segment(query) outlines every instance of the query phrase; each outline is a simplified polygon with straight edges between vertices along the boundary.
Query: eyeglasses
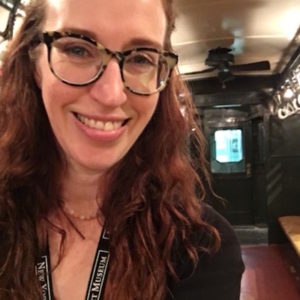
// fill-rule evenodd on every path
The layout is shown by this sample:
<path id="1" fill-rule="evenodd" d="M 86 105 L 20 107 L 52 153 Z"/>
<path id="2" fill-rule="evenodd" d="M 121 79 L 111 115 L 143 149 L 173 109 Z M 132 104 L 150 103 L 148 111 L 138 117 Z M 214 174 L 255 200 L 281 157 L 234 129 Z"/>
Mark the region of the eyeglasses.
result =
<path id="1" fill-rule="evenodd" d="M 166 86 L 172 70 L 178 62 L 178 56 L 174 53 L 158 49 L 145 47 L 140 47 L 124 51 L 112 51 L 104 47 L 96 41 L 87 36 L 76 33 L 53 31 L 55 32 L 44 32 L 39 38 L 38 42 L 42 42 L 46 44 L 48 49 L 48 60 L 49 66 L 53 74 L 61 81 L 69 85 L 76 86 L 85 86 L 94 82 L 102 75 L 111 58 L 116 58 L 119 64 L 121 72 L 121 77 L 125 87 L 133 93 L 141 95 L 150 95 L 163 90 Z"/>

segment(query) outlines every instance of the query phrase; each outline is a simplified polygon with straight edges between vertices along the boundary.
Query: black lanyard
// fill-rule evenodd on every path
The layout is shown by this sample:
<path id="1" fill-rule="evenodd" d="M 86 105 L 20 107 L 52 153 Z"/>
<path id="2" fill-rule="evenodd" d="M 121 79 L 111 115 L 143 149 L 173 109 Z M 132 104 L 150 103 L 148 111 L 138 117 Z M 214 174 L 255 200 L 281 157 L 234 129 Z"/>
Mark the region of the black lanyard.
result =
<path id="1" fill-rule="evenodd" d="M 85 300 L 98 300 L 103 299 L 103 295 L 109 260 L 110 257 L 108 244 L 109 238 L 107 231 L 103 228 L 99 241 L 93 265 L 91 272 L 87 290 Z M 50 262 L 49 247 L 47 247 L 47 253 L 41 256 L 35 267 L 36 271 L 36 275 L 40 283 L 42 291 L 42 300 L 50 300 L 54 299 L 51 279 L 50 272 Z"/>

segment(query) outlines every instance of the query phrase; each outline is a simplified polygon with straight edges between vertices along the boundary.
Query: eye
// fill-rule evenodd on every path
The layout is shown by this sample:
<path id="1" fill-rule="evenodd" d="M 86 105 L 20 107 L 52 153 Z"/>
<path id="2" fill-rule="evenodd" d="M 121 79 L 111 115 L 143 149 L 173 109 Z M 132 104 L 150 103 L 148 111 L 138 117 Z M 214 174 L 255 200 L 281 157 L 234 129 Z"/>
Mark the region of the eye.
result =
<path id="1" fill-rule="evenodd" d="M 99 52 L 97 48 L 93 45 L 87 42 L 73 38 L 64 38 L 59 40 L 55 43 L 53 45 L 58 51 L 62 55 L 69 58 L 70 59 L 95 59 L 99 57 Z"/>
<path id="2" fill-rule="evenodd" d="M 130 62 L 138 64 L 148 64 L 153 65 L 153 62 L 146 56 L 141 54 L 137 54 L 132 57 L 131 56 Z"/>
<path id="3" fill-rule="evenodd" d="M 156 66 L 158 61 L 158 55 L 149 51 L 141 51 L 137 52 L 133 52 L 128 58 L 127 56 L 126 63 L 129 64 L 133 64 L 137 66 L 148 67 L 152 66 Z"/>
<path id="4" fill-rule="evenodd" d="M 64 52 L 70 55 L 78 56 L 82 57 L 86 57 L 90 56 L 88 49 L 83 48 L 85 47 L 79 46 L 73 45 L 75 46 L 69 46 L 64 49 Z"/>
<path id="5" fill-rule="evenodd" d="M 64 47 L 60 47 L 60 51 L 64 54 L 71 57 L 76 58 L 82 59 L 89 58 L 93 58 L 97 56 L 97 51 L 94 49 L 85 45 L 77 44 L 66 44 L 62 46 Z"/>

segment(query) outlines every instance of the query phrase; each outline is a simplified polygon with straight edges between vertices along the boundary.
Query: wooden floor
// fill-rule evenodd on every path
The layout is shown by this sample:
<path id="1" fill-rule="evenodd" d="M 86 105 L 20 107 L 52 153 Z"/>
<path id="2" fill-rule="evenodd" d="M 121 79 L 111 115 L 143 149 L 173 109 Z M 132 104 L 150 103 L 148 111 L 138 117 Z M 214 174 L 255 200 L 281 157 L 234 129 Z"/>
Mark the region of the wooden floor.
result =
<path id="1" fill-rule="evenodd" d="M 242 254 L 246 269 L 243 275 L 241 289 L 241 295 L 240 300 L 300 300 L 300 276 L 297 263 L 300 262 L 300 258 L 296 257 L 289 245 L 254 245 L 252 246 L 242 246 Z"/>

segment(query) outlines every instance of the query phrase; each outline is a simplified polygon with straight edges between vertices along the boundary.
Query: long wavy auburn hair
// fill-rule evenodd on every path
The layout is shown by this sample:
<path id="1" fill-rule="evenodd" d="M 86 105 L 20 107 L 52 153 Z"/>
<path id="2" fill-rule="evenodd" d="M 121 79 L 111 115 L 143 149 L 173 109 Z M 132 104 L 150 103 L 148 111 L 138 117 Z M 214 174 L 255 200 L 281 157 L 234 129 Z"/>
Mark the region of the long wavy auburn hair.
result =
<path id="1" fill-rule="evenodd" d="M 105 295 L 106 300 L 131 300 L 135 299 L 152 300 L 164 299 L 168 291 L 168 280 L 178 280 L 175 265 L 177 251 L 184 255 L 196 266 L 200 252 L 212 253 L 218 250 L 220 242 L 218 234 L 215 229 L 201 219 L 201 203 L 205 199 L 207 189 L 211 190 L 205 155 L 205 140 L 194 118 L 194 109 L 190 93 L 175 70 L 167 87 L 160 95 L 158 105 L 152 118 L 142 134 L 124 158 L 107 173 L 101 192 L 104 196 L 101 213 L 105 218 L 107 228 L 110 232 L 111 257 Z M 41 32 L 46 17 L 47 5 L 45 0 L 32 0 L 21 28 L 14 38 L 4 59 L 2 70 L 0 104 L 0 299 L 9 299 L 28 300 L 41 298 L 41 291 L 35 275 L 35 263 L 45 245 L 43 235 L 47 230 L 47 215 L 61 207 L 61 170 L 66 162 L 59 152 L 57 143 L 52 131 L 44 108 L 40 90 L 34 78 L 35 63 L 32 51 L 34 38 Z M 170 36 L 174 28 L 175 17 L 172 0 L 162 0 L 168 23 L 165 44 L 166 49 L 171 50 Z M 187 141 L 191 131 L 198 150 L 196 160 L 191 158 Z"/>

